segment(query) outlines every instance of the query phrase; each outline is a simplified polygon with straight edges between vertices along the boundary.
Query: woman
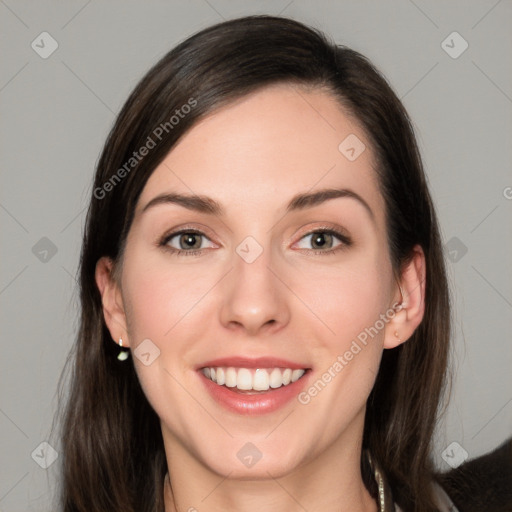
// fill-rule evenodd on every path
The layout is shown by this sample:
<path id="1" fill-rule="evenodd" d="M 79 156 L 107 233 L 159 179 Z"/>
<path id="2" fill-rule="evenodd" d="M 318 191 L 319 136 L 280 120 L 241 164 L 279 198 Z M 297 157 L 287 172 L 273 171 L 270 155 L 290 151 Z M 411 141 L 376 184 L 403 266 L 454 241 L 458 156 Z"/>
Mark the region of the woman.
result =
<path id="1" fill-rule="evenodd" d="M 431 441 L 444 386 L 450 335 L 450 304 L 438 226 L 409 117 L 386 81 L 364 56 L 328 41 L 322 33 L 287 18 L 252 16 L 223 22 L 193 35 L 162 58 L 141 80 L 120 112 L 98 163 L 84 236 L 80 268 L 82 316 L 76 347 L 72 385 L 63 425 L 63 511 L 287 510 L 420 511 L 448 510 L 450 500 L 434 481 Z"/>

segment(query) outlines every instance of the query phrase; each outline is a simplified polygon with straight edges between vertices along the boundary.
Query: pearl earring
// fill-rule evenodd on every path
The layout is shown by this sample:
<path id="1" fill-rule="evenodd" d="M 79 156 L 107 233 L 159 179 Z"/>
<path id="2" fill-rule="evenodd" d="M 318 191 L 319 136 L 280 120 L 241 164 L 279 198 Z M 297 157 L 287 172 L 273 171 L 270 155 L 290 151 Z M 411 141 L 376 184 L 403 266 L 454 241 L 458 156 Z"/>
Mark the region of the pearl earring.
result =
<path id="1" fill-rule="evenodd" d="M 118 355 L 117 358 L 117 359 L 121 361 L 125 361 L 129 356 L 129 350 L 121 350 Z M 122 347 L 123 345 L 123 341 L 121 337 L 119 340 L 119 346 Z"/>
<path id="2" fill-rule="evenodd" d="M 399 336 L 399 335 L 398 331 L 395 331 L 394 334 L 395 336 L 398 340 L 400 342 L 402 341 Z"/>

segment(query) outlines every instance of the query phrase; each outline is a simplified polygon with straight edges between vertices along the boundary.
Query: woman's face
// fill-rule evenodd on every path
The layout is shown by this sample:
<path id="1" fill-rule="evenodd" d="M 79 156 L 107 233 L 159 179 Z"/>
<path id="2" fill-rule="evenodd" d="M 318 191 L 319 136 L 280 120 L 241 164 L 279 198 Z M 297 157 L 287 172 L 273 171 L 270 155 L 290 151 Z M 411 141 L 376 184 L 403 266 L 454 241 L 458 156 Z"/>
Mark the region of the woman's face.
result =
<path id="1" fill-rule="evenodd" d="M 130 346 L 135 367 L 145 394 L 161 420 L 167 456 L 235 478 L 277 477 L 312 462 L 328 449 L 348 453 L 359 448 L 366 401 L 374 383 L 383 348 L 393 344 L 396 317 L 392 308 L 400 298 L 387 249 L 384 202 L 376 180 L 374 156 L 363 130 L 342 112 L 333 97 L 322 91 L 306 92 L 286 84 L 265 88 L 213 113 L 193 127 L 152 174 L 140 196 L 126 246 L 117 303 L 123 312 L 108 323 L 112 333 Z M 327 188 L 345 191 L 337 195 L 314 196 Z M 192 197 L 186 201 L 172 201 L 175 194 Z M 297 200 L 297 196 L 313 194 L 313 199 Z"/>

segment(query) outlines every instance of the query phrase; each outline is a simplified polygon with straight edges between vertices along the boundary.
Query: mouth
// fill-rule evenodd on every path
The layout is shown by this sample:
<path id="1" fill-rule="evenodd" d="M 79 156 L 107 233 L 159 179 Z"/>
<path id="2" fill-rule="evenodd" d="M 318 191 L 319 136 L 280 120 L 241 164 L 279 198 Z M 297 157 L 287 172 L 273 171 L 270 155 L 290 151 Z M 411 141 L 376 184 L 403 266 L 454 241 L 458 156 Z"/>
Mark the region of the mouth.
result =
<path id="1" fill-rule="evenodd" d="M 275 389 L 288 386 L 303 377 L 308 368 L 295 369 L 278 367 L 260 368 L 255 369 L 217 366 L 218 367 L 205 367 L 201 369 L 202 374 L 208 379 L 219 386 L 224 386 L 235 392 L 246 394 L 260 394 Z"/>
<path id="2" fill-rule="evenodd" d="M 205 377 L 220 386 L 224 386 L 240 393 L 254 394 L 259 393 L 289 385 L 298 380 L 306 373 L 306 368 L 295 369 L 289 368 L 240 368 L 219 366 L 215 367 L 202 368 L 201 371 Z"/>
<path id="3" fill-rule="evenodd" d="M 309 380 L 312 369 L 308 366 L 280 359 L 270 358 L 249 359 L 245 358 L 230 358 L 206 362 L 196 368 L 199 377 L 207 391 L 217 404 L 229 411 L 244 415 L 256 415 L 275 411 L 289 403 L 303 390 Z"/>

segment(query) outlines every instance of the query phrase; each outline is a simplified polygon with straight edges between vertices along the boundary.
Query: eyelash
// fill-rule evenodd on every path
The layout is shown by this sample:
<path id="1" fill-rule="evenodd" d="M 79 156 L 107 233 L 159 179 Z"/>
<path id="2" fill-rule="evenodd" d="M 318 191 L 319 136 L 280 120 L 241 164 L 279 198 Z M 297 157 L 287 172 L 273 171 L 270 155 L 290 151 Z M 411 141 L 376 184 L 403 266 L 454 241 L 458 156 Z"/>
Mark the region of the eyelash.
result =
<path id="1" fill-rule="evenodd" d="M 318 228 L 303 235 L 300 240 L 308 236 L 319 233 L 333 235 L 342 243 L 334 249 L 326 250 L 306 250 L 308 254 L 323 255 L 321 256 L 331 255 L 340 251 L 344 250 L 352 245 L 352 241 L 348 236 L 343 233 L 331 228 Z M 177 235 L 186 234 L 194 234 L 207 237 L 204 233 L 196 229 L 184 228 L 184 229 L 164 235 L 157 245 L 177 256 L 193 256 L 202 254 L 205 249 L 187 250 L 175 249 L 167 245 L 169 241 Z"/>

